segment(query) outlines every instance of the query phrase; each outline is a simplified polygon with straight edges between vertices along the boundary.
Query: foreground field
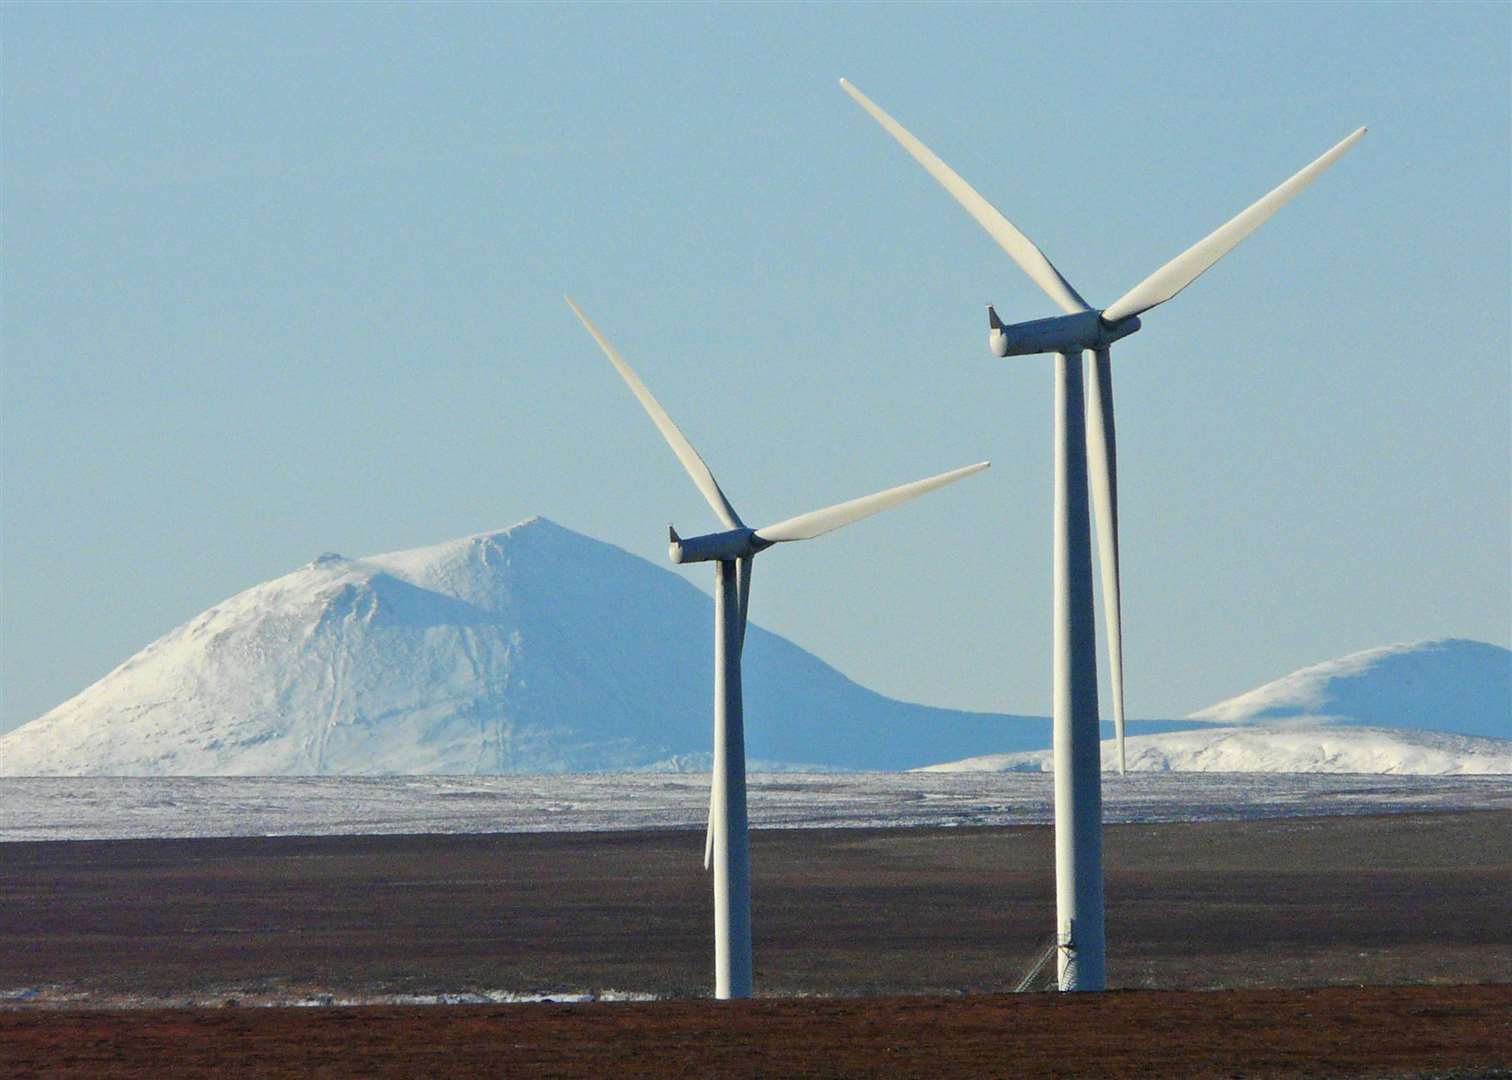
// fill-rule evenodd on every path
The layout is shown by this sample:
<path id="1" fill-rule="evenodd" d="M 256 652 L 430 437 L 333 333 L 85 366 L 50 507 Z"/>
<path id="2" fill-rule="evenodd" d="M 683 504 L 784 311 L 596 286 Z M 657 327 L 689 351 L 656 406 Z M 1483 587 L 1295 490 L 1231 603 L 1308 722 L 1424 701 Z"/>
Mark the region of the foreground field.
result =
<path id="1" fill-rule="evenodd" d="M 297 1000 L 325 993 L 364 1001 L 380 993 L 622 991 L 669 996 L 706 995 L 710 982 L 712 920 L 700 831 L 574 834 L 281 838 L 0 844 L 0 992 L 13 1001 L 130 1004 Z M 1175 989 L 1379 984 L 1512 982 L 1512 811 L 1110 826 L 1106 832 L 1109 968 L 1112 986 Z M 1010 828 L 756 831 L 753 835 L 756 986 L 764 995 L 959 994 L 1010 990 L 1048 938 L 1054 923 L 1051 830 L 1037 826 Z"/>
<path id="2" fill-rule="evenodd" d="M 696 1076 L 751 1077 L 878 1075 L 897 1077 L 1430 1077 L 1512 1076 L 1512 985 L 1488 987 L 1332 988 L 1306 991 L 1128 992 L 1091 996 L 1055 994 L 851 999 L 334 1009 L 210 1009 L 103 1012 L 0 1012 L 0 1073 L 13 1076 L 116 1078 L 222 1075 L 295 1077 L 532 1076 Z"/>

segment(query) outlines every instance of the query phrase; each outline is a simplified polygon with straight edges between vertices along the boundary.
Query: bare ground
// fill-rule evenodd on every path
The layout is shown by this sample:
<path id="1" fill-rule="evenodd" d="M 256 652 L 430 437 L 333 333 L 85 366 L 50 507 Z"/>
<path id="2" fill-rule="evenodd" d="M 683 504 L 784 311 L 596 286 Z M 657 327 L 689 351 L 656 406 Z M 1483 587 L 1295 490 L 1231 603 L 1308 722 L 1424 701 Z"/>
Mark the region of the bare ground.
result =
<path id="1" fill-rule="evenodd" d="M 1133 991 L 1096 995 L 1016 995 L 606 1004 L 327 1009 L 214 1009 L 93 1012 L 0 1012 L 0 1072 L 13 1077 L 167 1078 L 216 1075 L 245 1077 L 694 1076 L 744 1077 L 847 1076 L 931 1077 L 1512 1077 L 1512 984 L 1488 987 L 1414 987 L 1198 992 Z"/>
<path id="2" fill-rule="evenodd" d="M 662 832 L 21 843 L 0 845 L 0 991 L 48 986 L 76 992 L 180 997 L 264 991 L 629 990 L 682 997 L 708 993 L 712 918 L 699 832 Z M 1106 830 L 1109 973 L 1113 987 L 1195 988 L 1512 981 L 1512 812 L 1490 812 L 1114 826 Z M 1051 830 L 1028 828 L 761 831 L 752 835 L 757 990 L 771 994 L 900 994 L 1008 991 L 1054 929 Z"/>
<path id="3" fill-rule="evenodd" d="M 33 1003 L 0 1010 L 0 1075 L 549 1075 L 1476 1076 L 1512 1073 L 1512 816 L 1506 811 L 1118 826 L 1106 829 L 1109 969 L 1114 987 L 1162 989 L 1091 996 L 1006 995 L 1054 925 L 1048 828 L 769 831 L 753 834 L 757 987 L 769 999 L 731 1005 L 692 1000 L 610 1004 L 296 1009 L 89 1009 L 102 1004 L 223 1003 L 304 995 L 483 990 L 634 990 L 693 999 L 708 992 L 711 916 L 698 832 L 351 837 L 0 844 L 0 992 L 27 989 Z"/>

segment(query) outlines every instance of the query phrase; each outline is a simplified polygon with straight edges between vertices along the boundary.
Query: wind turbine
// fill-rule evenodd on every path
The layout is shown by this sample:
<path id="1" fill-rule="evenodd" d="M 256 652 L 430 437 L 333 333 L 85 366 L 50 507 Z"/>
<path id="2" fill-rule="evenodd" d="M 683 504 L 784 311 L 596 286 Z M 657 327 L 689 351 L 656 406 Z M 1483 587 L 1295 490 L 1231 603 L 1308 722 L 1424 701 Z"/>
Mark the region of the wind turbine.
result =
<path id="1" fill-rule="evenodd" d="M 815 538 L 985 469 L 985 461 L 801 515 L 754 530 L 743 523 L 700 456 L 620 354 L 569 296 L 565 301 L 605 353 L 661 433 L 702 495 L 727 529 L 716 533 L 684 539 L 669 525 L 669 554 L 674 563 L 713 561 L 715 574 L 714 665 L 714 723 L 710 810 L 705 850 L 705 869 L 713 868 L 716 998 L 749 997 L 752 991 L 750 879 L 741 661 L 754 556 L 777 543 Z"/>
<path id="2" fill-rule="evenodd" d="M 1103 310 L 1092 309 L 1034 243 L 918 139 L 844 78 L 840 86 L 946 189 L 1065 315 L 1005 326 L 989 304 L 989 347 L 999 357 L 1053 353 L 1055 369 L 1053 624 L 1053 687 L 1058 973 L 1061 990 L 1103 990 L 1105 965 L 1101 836 L 1102 818 L 1095 637 L 1087 493 L 1089 455 L 1091 496 L 1096 512 L 1119 771 L 1125 771 L 1123 682 L 1115 440 L 1110 346 L 1141 328 L 1139 315 L 1174 297 L 1323 172 L 1366 133 L 1361 127 L 1225 224 L 1154 272 Z M 1093 352 L 1084 393 L 1082 352 Z"/>

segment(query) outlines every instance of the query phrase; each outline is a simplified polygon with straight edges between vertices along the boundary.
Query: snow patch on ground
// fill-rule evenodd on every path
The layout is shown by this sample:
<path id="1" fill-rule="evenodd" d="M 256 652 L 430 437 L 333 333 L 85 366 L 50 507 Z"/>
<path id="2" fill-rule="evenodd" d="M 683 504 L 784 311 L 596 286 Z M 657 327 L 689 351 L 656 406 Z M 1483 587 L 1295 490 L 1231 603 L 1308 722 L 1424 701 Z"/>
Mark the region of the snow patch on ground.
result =
<path id="1" fill-rule="evenodd" d="M 1126 740 L 1127 768 L 1134 772 L 1319 773 L 1447 776 L 1512 774 L 1512 740 L 1379 728 L 1293 723 L 1272 723 L 1131 737 Z M 1053 771 L 1053 751 L 1045 750 L 1025 753 L 985 755 L 926 767 L 924 772 L 970 772 Z M 1107 739 L 1101 745 L 1103 771 L 1117 771 L 1116 742 Z"/>
<path id="2" fill-rule="evenodd" d="M 707 775 L 607 773 L 557 776 L 310 778 L 0 778 L 0 841 L 256 836 L 532 832 L 705 828 L 710 785 Z M 1104 783 L 1103 810 L 1109 823 L 1512 808 L 1512 785 L 1505 776 L 1450 776 L 1141 772 Z M 1047 772 L 989 771 L 822 774 L 753 774 L 749 782 L 750 819 L 756 828 L 891 827 L 1046 824 L 1053 820 L 1053 779 Z"/>
<path id="3" fill-rule="evenodd" d="M 0 990 L 0 1008 L 59 1009 L 93 1008 L 119 1010 L 173 1008 L 222 1008 L 408 1006 L 491 1004 L 549 1004 L 656 1001 L 661 996 L 646 992 L 611 989 L 587 991 L 525 991 L 492 989 L 428 993 L 366 992 L 330 992 L 308 987 L 268 988 L 225 987 L 186 995 L 163 996 L 131 993 L 112 993 L 48 985 Z"/>

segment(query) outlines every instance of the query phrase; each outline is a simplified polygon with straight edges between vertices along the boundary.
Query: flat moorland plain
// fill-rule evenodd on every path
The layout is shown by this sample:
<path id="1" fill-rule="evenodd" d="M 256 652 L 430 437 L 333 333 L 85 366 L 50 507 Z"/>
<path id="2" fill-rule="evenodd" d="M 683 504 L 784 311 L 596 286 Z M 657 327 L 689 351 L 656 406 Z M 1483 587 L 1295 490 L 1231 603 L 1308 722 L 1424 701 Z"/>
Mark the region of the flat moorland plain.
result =
<path id="1" fill-rule="evenodd" d="M 0 991 L 107 1004 L 114 1000 L 215 1003 L 227 997 L 475 991 L 631 991 L 666 996 L 702 996 L 711 982 L 712 918 L 700 831 L 49 842 L 0 844 Z M 1106 833 L 1109 970 L 1112 987 L 1178 989 L 1512 981 L 1512 812 L 1493 811 L 1108 826 Z M 1011 990 L 1053 929 L 1052 834 L 1046 826 L 1016 828 L 773 830 L 752 833 L 757 992 L 773 995 L 961 994 Z"/>
<path id="2" fill-rule="evenodd" d="M 1493 811 L 1110 826 L 1106 833 L 1111 992 L 1104 995 L 1008 994 L 1053 925 L 1052 838 L 1048 827 L 757 831 L 754 842 L 757 1002 L 709 1003 L 711 916 L 699 832 L 667 832 L 49 842 L 0 844 L 0 995 L 0 1076 L 530 1076 L 1512 1076 L 1512 812 Z M 672 1001 L 322 1008 L 245 1007 L 294 999 L 370 1001 L 397 994 L 612 990 L 678 997 Z"/>

